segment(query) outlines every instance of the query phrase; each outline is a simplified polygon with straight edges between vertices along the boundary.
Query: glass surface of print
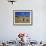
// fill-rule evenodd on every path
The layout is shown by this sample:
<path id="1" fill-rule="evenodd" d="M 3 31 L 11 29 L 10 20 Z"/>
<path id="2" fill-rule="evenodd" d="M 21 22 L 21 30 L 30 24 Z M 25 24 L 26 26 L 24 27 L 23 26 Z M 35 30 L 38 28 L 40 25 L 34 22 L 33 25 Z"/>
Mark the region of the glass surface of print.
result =
<path id="1" fill-rule="evenodd" d="M 14 24 L 32 24 L 32 11 L 31 10 L 27 11 L 29 10 L 18 10 L 16 11 L 15 9 L 14 14 Z"/>

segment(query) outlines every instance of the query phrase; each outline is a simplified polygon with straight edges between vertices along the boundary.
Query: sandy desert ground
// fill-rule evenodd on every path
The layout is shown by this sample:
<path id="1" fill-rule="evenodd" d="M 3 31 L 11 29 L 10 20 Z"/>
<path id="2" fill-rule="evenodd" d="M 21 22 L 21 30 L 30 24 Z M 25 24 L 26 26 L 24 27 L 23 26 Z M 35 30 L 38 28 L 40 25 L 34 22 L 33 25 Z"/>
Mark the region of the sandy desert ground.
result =
<path id="1" fill-rule="evenodd" d="M 28 17 L 15 17 L 15 22 L 18 23 L 30 23 L 31 20 L 30 19 L 32 18 Z"/>

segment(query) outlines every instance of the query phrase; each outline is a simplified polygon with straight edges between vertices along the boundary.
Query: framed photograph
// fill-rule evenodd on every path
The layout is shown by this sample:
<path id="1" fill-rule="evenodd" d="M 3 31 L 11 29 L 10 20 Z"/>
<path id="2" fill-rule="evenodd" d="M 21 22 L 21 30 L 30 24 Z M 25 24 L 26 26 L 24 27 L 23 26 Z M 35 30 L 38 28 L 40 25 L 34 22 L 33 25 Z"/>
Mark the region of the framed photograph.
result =
<path id="1" fill-rule="evenodd" d="M 16 25 L 21 24 L 19 25 L 27 24 L 31 24 L 32 26 L 32 10 L 13 10 L 13 24 L 18 24 Z"/>

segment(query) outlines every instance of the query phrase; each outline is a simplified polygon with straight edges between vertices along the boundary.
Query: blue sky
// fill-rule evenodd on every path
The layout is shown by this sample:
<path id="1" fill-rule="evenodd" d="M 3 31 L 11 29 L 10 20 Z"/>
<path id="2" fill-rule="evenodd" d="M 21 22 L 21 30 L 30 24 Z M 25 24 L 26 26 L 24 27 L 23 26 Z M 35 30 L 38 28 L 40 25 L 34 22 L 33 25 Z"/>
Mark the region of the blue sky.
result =
<path id="1" fill-rule="evenodd" d="M 15 12 L 15 16 L 30 16 L 30 12 Z"/>

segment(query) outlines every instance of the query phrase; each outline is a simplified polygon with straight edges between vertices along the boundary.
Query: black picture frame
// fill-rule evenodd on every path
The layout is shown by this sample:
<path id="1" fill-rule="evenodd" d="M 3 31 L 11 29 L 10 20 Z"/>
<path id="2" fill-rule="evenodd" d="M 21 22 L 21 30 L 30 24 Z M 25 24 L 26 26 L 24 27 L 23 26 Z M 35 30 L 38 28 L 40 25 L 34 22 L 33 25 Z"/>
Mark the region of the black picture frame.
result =
<path id="1" fill-rule="evenodd" d="M 33 24 L 33 11 L 32 10 L 13 10 L 13 23 L 14 25 L 32 25 Z M 24 17 L 18 14 L 18 16 L 16 16 L 17 12 L 19 12 L 20 14 L 24 12 L 26 13 L 26 12 L 29 12 L 30 13 L 30 16 L 26 16 Z M 18 21 L 22 21 L 22 22 L 18 22 Z M 25 21 L 28 21 L 28 22 L 25 22 Z M 18 17 L 18 16 L 20 16 Z M 25 18 L 23 19 L 23 18 Z M 20 19 L 22 19 L 20 20 Z M 21 13 L 20 12 L 21 12 Z M 24 20 L 25 19 L 25 20 Z M 24 21 L 24 22 L 23 22 Z"/>

